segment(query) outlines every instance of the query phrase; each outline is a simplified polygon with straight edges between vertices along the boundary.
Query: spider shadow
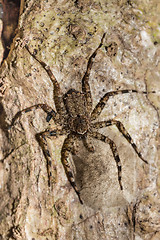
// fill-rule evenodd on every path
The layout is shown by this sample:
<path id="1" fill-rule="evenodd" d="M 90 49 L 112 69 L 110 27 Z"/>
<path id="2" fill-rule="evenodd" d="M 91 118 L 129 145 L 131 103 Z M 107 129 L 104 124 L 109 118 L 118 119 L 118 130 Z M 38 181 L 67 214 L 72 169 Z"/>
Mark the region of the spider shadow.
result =
<path id="1" fill-rule="evenodd" d="M 123 191 L 121 191 L 117 180 L 116 165 L 113 160 L 113 156 L 109 146 L 104 143 L 98 142 L 95 140 L 93 140 L 93 144 L 95 147 L 95 152 L 93 153 L 88 152 L 81 141 L 78 141 L 78 145 L 76 155 L 71 155 L 76 169 L 75 180 L 81 195 L 84 200 L 85 198 L 85 204 L 95 210 L 100 210 L 101 208 L 112 207 L 118 206 L 126 204 L 126 200 L 123 196 Z M 110 201 L 107 200 L 110 199 Z"/>

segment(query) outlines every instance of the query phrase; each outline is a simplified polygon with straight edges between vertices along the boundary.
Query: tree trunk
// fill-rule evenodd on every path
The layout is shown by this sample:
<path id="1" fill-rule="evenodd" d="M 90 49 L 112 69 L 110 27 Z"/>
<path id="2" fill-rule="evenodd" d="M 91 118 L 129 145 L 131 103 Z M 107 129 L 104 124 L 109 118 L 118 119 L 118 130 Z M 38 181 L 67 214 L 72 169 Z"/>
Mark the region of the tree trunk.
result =
<path id="1" fill-rule="evenodd" d="M 146 4 L 136 1 L 132 3 L 128 1 L 55 1 L 50 0 L 46 1 L 26 1 L 21 12 L 18 33 L 14 40 L 10 54 L 1 67 L 1 76 L 0 91 L 1 95 L 0 112 L 0 140 L 1 144 L 0 181 L 1 200 L 0 205 L 0 239 L 47 240 L 55 239 L 64 240 L 123 240 L 140 239 L 151 240 L 160 239 L 160 209 L 159 142 L 159 82 L 160 55 L 159 51 L 160 35 L 158 31 L 158 2 L 152 1 Z M 120 94 L 109 99 L 98 121 L 112 119 L 121 121 L 132 137 L 143 157 L 150 164 L 145 164 L 137 155 L 131 146 L 122 135 L 114 126 L 98 131 L 109 137 L 116 143 L 122 164 L 122 176 L 123 192 L 119 188 L 116 164 L 109 146 L 105 143 L 93 139 L 95 153 L 89 153 L 80 141 L 76 141 L 76 155 L 69 156 L 76 173 L 76 183 L 79 188 L 84 204 L 81 205 L 76 194 L 67 179 L 61 161 L 61 150 L 65 135 L 54 139 L 47 139 L 47 143 L 52 159 L 52 171 L 53 181 L 51 187 L 48 187 L 46 160 L 42 150 L 35 137 L 36 133 L 41 132 L 48 128 L 54 129 L 56 126 L 53 120 L 49 125 L 46 121 L 46 114 L 41 110 L 36 110 L 22 115 L 10 129 L 9 126 L 15 114 L 23 109 L 39 103 L 45 103 L 55 109 L 53 97 L 53 84 L 43 68 L 31 55 L 25 48 L 26 44 L 30 52 L 35 54 L 38 59 L 44 61 L 52 70 L 64 94 L 71 88 L 81 91 L 81 80 L 86 70 L 88 59 L 100 43 L 103 33 L 106 33 L 103 45 L 98 51 L 93 64 L 89 80 L 94 106 L 106 92 L 122 89 L 135 89 L 139 91 L 147 91 L 147 94 L 140 93 Z"/>

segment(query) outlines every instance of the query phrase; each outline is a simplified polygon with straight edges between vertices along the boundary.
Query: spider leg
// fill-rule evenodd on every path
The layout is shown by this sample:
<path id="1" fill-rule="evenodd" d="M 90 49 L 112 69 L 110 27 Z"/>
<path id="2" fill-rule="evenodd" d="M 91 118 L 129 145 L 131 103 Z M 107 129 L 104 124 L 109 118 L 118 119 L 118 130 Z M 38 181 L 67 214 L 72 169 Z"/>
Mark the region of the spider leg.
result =
<path id="1" fill-rule="evenodd" d="M 83 139 L 82 137 L 83 144 L 89 152 L 94 152 L 94 147 L 91 140 L 93 140 L 90 138 L 92 137 L 87 134 Z"/>
<path id="2" fill-rule="evenodd" d="M 47 161 L 46 165 L 47 169 L 48 179 L 48 185 L 50 188 L 51 184 L 51 180 L 52 174 L 51 168 L 52 164 L 52 159 L 48 149 L 48 146 L 46 138 L 54 138 L 59 136 L 62 135 L 66 134 L 66 131 L 63 129 L 55 129 L 53 130 L 47 130 L 43 132 L 36 134 L 36 138 L 39 144 L 42 149 L 44 155 Z"/>
<path id="3" fill-rule="evenodd" d="M 98 122 L 93 124 L 93 128 L 96 128 L 97 129 L 113 125 L 117 125 L 116 126 L 118 129 L 123 135 L 126 139 L 131 145 L 134 150 L 137 154 L 141 160 L 148 164 L 149 163 L 145 160 L 144 159 L 142 156 L 142 155 L 138 150 L 137 146 L 136 145 L 133 141 L 130 135 L 127 131 L 124 126 L 120 121 L 114 120 L 107 120 L 109 121 L 104 121 Z"/>
<path id="4" fill-rule="evenodd" d="M 73 147 L 71 151 L 72 156 L 73 155 L 77 155 L 77 151 L 75 146 L 73 144 Z"/>
<path id="5" fill-rule="evenodd" d="M 56 117 L 56 113 L 51 107 L 46 104 L 37 104 L 35 105 L 34 105 L 25 109 L 22 110 L 16 113 L 12 120 L 10 127 L 12 127 L 17 119 L 23 115 L 23 114 L 37 109 L 41 109 L 48 114 L 49 114 L 46 118 L 47 122 L 48 120 L 48 116 L 50 117 L 52 116 L 54 120 Z"/>
<path id="6" fill-rule="evenodd" d="M 89 58 L 87 66 L 87 69 L 82 79 L 82 91 L 84 94 L 86 99 L 88 112 L 90 113 L 92 109 L 92 99 L 91 92 L 89 84 L 89 77 L 90 73 L 93 63 L 93 61 L 96 55 L 98 50 L 100 49 L 103 44 L 103 40 L 105 36 L 105 34 L 103 34 L 101 41 L 98 47 L 97 48 L 92 54 Z"/>
<path id="7" fill-rule="evenodd" d="M 140 91 L 142 92 L 135 90 L 116 90 L 118 91 L 114 91 L 108 92 L 102 97 L 97 105 L 96 105 L 91 114 L 91 121 L 95 120 L 101 113 L 106 104 L 110 97 L 112 97 L 119 94 L 134 93 L 138 93 L 145 94 L 149 93 L 145 91 Z"/>
<path id="8" fill-rule="evenodd" d="M 121 191 L 122 189 L 123 191 L 123 188 L 121 180 L 121 173 L 122 169 L 120 160 L 116 145 L 115 144 L 111 139 L 106 136 L 103 135 L 97 132 L 94 132 L 90 133 L 90 136 L 99 140 L 103 142 L 108 143 L 112 151 L 112 153 L 114 157 L 117 167 L 118 171 L 118 179 Z"/>
<path id="9" fill-rule="evenodd" d="M 60 86 L 52 72 L 49 66 L 47 66 L 47 64 L 42 61 L 38 59 L 37 58 L 34 54 L 32 54 L 28 48 L 27 44 L 26 46 L 25 46 L 30 55 L 37 61 L 40 63 L 40 64 L 44 69 L 48 75 L 53 84 L 54 88 L 54 101 L 57 112 L 61 115 L 64 116 L 66 115 L 66 112 L 65 107 L 63 101 L 63 95 L 61 91 Z M 50 121 L 52 117 L 52 116 L 49 112 L 48 117 L 48 121 Z"/>
<path id="10" fill-rule="evenodd" d="M 76 139 L 75 135 L 71 134 L 70 133 L 64 141 L 61 152 L 61 160 L 67 177 L 71 185 L 75 191 L 78 197 L 81 204 L 83 204 L 83 202 L 80 196 L 80 193 L 75 183 L 74 177 L 72 173 L 72 172 L 68 159 L 69 155 L 72 151 L 72 150 L 74 143 L 75 139 Z"/>

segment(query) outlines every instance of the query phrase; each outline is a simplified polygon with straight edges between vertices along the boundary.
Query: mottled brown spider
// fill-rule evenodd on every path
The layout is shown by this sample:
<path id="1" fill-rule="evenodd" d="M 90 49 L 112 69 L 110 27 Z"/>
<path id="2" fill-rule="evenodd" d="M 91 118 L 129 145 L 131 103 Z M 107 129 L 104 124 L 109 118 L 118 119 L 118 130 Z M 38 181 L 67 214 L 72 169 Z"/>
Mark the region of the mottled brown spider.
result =
<path id="1" fill-rule="evenodd" d="M 115 125 L 122 134 L 131 145 L 139 157 L 146 163 L 149 163 L 145 160 L 144 160 L 141 154 L 138 150 L 130 135 L 126 130 L 122 123 L 116 120 L 111 120 L 96 122 L 94 122 L 101 113 L 105 106 L 109 98 L 119 94 L 136 93 L 140 93 L 136 90 L 120 90 L 108 92 L 104 95 L 92 110 L 92 98 L 89 83 L 89 77 L 93 62 L 98 50 L 100 49 L 103 44 L 103 41 L 105 37 L 104 33 L 99 45 L 89 58 L 86 71 L 82 79 L 82 91 L 77 91 L 74 89 L 70 89 L 67 93 L 63 95 L 61 91 L 60 86 L 55 77 L 48 66 L 43 62 L 37 59 L 34 54 L 31 53 L 26 45 L 26 48 L 33 58 L 40 63 L 45 70 L 49 76 L 53 84 L 54 88 L 54 99 L 56 110 L 56 112 L 49 106 L 46 104 L 38 104 L 27 108 L 17 113 L 12 120 L 11 125 L 12 126 L 17 118 L 23 114 L 33 110 L 41 108 L 45 112 L 47 113 L 46 121 L 49 122 L 53 118 L 54 122 L 62 127 L 52 130 L 47 130 L 43 132 L 36 134 L 36 137 L 42 148 L 44 154 L 47 160 L 48 185 L 50 186 L 51 171 L 50 170 L 52 160 L 47 148 L 47 144 L 46 137 L 52 138 L 62 135 L 68 135 L 64 141 L 61 151 L 61 160 L 68 179 L 78 196 L 80 203 L 83 203 L 81 198 L 80 193 L 75 183 L 72 171 L 70 164 L 68 160 L 69 155 L 73 152 L 74 147 L 74 143 L 77 138 L 82 140 L 85 146 L 89 152 L 93 152 L 94 150 L 89 138 L 94 138 L 109 144 L 118 169 L 118 179 L 121 191 L 123 189 L 121 179 L 121 164 L 117 148 L 114 142 L 108 137 L 96 131 L 96 130 L 113 125 Z M 144 90 L 142 93 L 147 94 Z"/>

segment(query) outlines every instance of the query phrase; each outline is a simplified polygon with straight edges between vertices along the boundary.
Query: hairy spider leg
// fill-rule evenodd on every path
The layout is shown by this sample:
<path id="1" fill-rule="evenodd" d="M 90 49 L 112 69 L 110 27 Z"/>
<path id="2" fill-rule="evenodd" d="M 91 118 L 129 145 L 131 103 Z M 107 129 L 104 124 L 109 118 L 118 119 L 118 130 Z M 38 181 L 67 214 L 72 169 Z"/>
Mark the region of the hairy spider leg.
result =
<path id="1" fill-rule="evenodd" d="M 90 137 L 87 133 L 86 136 L 82 138 L 83 144 L 89 152 L 94 152 L 95 148 L 94 150 L 94 147 L 92 143 L 92 140 L 91 135 Z"/>
<path id="2" fill-rule="evenodd" d="M 51 181 L 52 183 L 51 179 L 53 175 L 52 171 L 51 167 L 52 169 L 52 159 L 50 153 L 48 149 L 48 146 L 46 138 L 50 138 L 50 139 L 66 134 L 66 131 L 63 129 L 56 129 L 52 130 L 47 130 L 43 132 L 39 133 L 36 134 L 36 138 L 40 146 L 41 147 L 45 157 L 47 161 L 46 165 L 48 177 L 48 184 L 49 188 L 51 185 Z M 54 177 L 55 179 L 55 176 Z"/>
<path id="3" fill-rule="evenodd" d="M 137 146 L 136 145 L 133 141 L 130 135 L 127 131 L 124 126 L 120 121 L 114 120 L 109 120 L 107 121 L 103 121 L 94 123 L 92 127 L 97 129 L 107 127 L 112 125 L 116 125 L 116 126 L 118 129 L 123 135 L 126 139 L 131 145 L 134 150 L 142 161 L 143 161 L 147 164 L 149 163 L 145 160 L 144 159 L 142 156 L 142 155 L 138 150 Z"/>
<path id="4" fill-rule="evenodd" d="M 62 116 L 65 116 L 66 115 L 66 111 L 63 100 L 63 95 L 61 91 L 60 86 L 54 75 L 51 70 L 49 66 L 47 66 L 47 64 L 42 61 L 38 59 L 37 58 L 34 54 L 32 54 L 28 48 L 27 44 L 26 46 L 25 46 L 27 50 L 30 54 L 36 61 L 40 63 L 40 64 L 44 69 L 48 75 L 53 84 L 54 88 L 53 95 L 54 93 L 54 101 L 57 112 Z M 49 122 L 51 120 L 52 116 L 53 115 L 49 113 L 47 117 L 47 121 Z"/>
<path id="5" fill-rule="evenodd" d="M 90 73 L 93 63 L 93 59 L 94 59 L 96 55 L 98 50 L 100 49 L 103 44 L 104 36 L 105 38 L 105 32 L 103 35 L 100 43 L 96 50 L 95 50 L 89 58 L 87 65 L 87 69 L 82 79 L 82 91 L 84 94 L 86 99 L 87 105 L 87 109 L 89 113 L 91 112 L 92 108 L 92 99 L 90 87 L 89 82 L 89 77 Z"/>
<path id="6" fill-rule="evenodd" d="M 91 121 L 95 120 L 101 113 L 110 97 L 112 97 L 116 95 L 121 94 L 136 93 L 146 94 L 149 93 L 145 91 L 129 90 L 119 90 L 115 91 L 107 92 L 100 100 L 93 110 L 91 114 Z"/>
<path id="7" fill-rule="evenodd" d="M 118 171 L 118 179 L 121 191 L 122 189 L 123 191 L 123 188 L 121 178 L 122 178 L 121 174 L 122 170 L 121 163 L 117 149 L 117 148 L 114 142 L 109 138 L 108 137 L 101 134 L 97 132 L 94 132 L 90 133 L 90 136 L 99 140 L 103 142 L 108 143 L 112 151 L 112 153 L 114 157 L 117 167 Z"/>
<path id="8" fill-rule="evenodd" d="M 53 118 L 54 120 L 56 117 L 56 113 L 51 107 L 46 104 L 37 104 L 35 105 L 34 105 L 25 109 L 22 110 L 16 113 L 12 120 L 10 127 L 12 127 L 15 122 L 19 117 L 25 113 L 38 109 L 41 109 L 48 114 L 49 113 Z"/>
<path id="9" fill-rule="evenodd" d="M 80 193 L 75 183 L 74 177 L 69 163 L 68 158 L 70 154 L 72 151 L 72 150 L 76 136 L 72 134 L 69 134 L 65 140 L 64 141 L 61 152 L 61 160 L 64 167 L 65 172 L 69 181 L 71 185 L 75 191 L 78 197 L 81 204 L 83 204 L 83 202 L 80 196 Z"/>

